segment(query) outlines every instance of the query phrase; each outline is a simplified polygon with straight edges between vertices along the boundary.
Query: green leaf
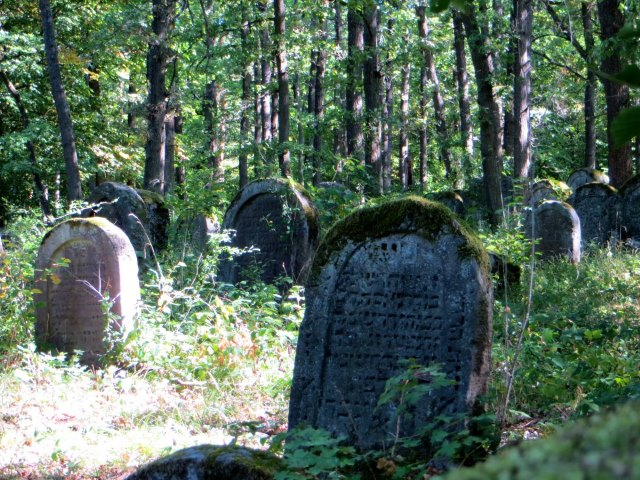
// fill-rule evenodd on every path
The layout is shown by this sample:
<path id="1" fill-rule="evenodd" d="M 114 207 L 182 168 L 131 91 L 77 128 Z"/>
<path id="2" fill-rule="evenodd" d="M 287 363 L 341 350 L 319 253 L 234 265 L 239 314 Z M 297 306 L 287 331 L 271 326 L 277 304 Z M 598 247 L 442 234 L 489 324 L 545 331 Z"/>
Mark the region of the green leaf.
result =
<path id="1" fill-rule="evenodd" d="M 635 38 L 640 38 L 640 29 L 639 27 L 629 23 L 624 26 L 618 33 L 618 38 L 625 40 L 629 40 Z"/>
<path id="2" fill-rule="evenodd" d="M 611 127 L 614 141 L 616 145 L 621 145 L 632 139 L 640 134 L 640 107 L 636 106 L 622 110 L 614 120 Z"/>
<path id="3" fill-rule="evenodd" d="M 608 80 L 623 84 L 633 88 L 640 88 L 640 68 L 636 65 L 627 65 L 623 70 L 618 73 L 614 75 L 609 74 L 601 71 L 596 72 L 598 75 Z"/>

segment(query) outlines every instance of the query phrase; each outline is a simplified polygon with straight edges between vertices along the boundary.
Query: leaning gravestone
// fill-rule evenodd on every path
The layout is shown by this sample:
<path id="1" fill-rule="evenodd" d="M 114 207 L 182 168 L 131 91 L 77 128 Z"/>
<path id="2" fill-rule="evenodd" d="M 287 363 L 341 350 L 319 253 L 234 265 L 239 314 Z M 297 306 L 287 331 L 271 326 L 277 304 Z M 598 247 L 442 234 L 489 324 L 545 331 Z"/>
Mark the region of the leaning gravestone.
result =
<path id="1" fill-rule="evenodd" d="M 224 282 L 233 283 L 248 278 L 248 269 L 258 268 L 260 279 L 266 283 L 271 283 L 279 277 L 290 276 L 295 282 L 304 283 L 318 242 L 319 230 L 316 209 L 306 194 L 289 181 L 280 179 L 267 179 L 249 183 L 239 192 L 231 203 L 223 220 L 222 229 L 235 231 L 231 246 L 246 250 L 242 253 L 221 263 L 218 279 Z"/>
<path id="2" fill-rule="evenodd" d="M 96 217 L 89 219 L 70 219 L 56 226 L 45 237 L 38 252 L 35 302 L 36 306 L 36 342 L 42 348 L 53 345 L 57 350 L 71 353 L 75 350 L 83 350 L 82 362 L 96 365 L 101 355 L 105 353 L 105 336 L 108 328 L 124 331 L 128 330 L 136 312 L 140 294 L 137 263 L 133 247 L 124 232 L 106 219 Z M 109 319 L 105 316 L 103 307 L 106 301 L 111 302 L 110 313 L 117 316 L 112 325 L 107 325 Z"/>
<path id="3" fill-rule="evenodd" d="M 542 259 L 550 259 L 556 257 L 565 257 L 574 263 L 579 263 L 581 254 L 581 233 L 580 220 L 576 212 L 568 203 L 552 200 L 547 200 L 534 210 L 534 215 L 528 215 L 525 227 L 527 239 L 537 239 L 536 249 L 541 255 Z"/>
<path id="4" fill-rule="evenodd" d="M 609 185 L 602 183 L 595 182 L 585 184 L 577 188 L 571 199 L 571 203 L 580 219 L 582 245 L 593 243 L 599 246 L 603 246 L 613 238 L 617 229 L 618 217 L 618 197 L 616 189 Z"/>
<path id="5" fill-rule="evenodd" d="M 415 196 L 358 211 L 336 224 L 328 233 L 318 250 L 306 289 L 306 312 L 299 334 L 289 411 L 289 428 L 301 425 L 324 429 L 337 436 L 344 435 L 350 443 L 363 450 L 382 447 L 392 442 L 399 422 L 401 436 L 415 434 L 438 414 L 468 413 L 486 388 L 490 361 L 492 318 L 492 286 L 487 255 L 478 239 L 449 210 L 438 204 Z M 435 390 L 417 404 L 411 416 L 398 417 L 396 405 L 377 405 L 388 379 L 406 371 L 408 360 L 424 366 L 439 364 L 455 385 Z"/>
<path id="6" fill-rule="evenodd" d="M 602 172 L 598 170 L 587 168 L 582 168 L 572 173 L 567 180 L 567 185 L 575 192 L 577 188 L 585 184 L 595 182 L 607 184 L 609 183 L 609 177 Z"/>

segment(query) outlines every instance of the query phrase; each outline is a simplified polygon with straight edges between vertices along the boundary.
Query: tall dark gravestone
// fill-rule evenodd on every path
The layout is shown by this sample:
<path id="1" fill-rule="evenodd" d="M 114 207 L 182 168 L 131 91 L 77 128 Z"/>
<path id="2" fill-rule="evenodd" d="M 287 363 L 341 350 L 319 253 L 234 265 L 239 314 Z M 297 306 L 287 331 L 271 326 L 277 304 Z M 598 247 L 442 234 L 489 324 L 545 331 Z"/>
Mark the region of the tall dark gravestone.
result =
<path id="1" fill-rule="evenodd" d="M 271 283 L 279 277 L 288 276 L 298 283 L 303 283 L 308 273 L 319 239 L 318 215 L 315 207 L 305 193 L 287 180 L 279 179 L 267 179 L 249 183 L 236 195 L 225 214 L 221 230 L 233 230 L 232 246 L 246 251 L 221 263 L 218 279 L 228 283 L 235 283 L 243 279 L 250 278 L 250 269 L 257 269 L 260 279 L 267 283 Z"/>
<path id="2" fill-rule="evenodd" d="M 621 205 L 621 212 L 622 236 L 626 239 L 640 240 L 640 175 L 636 175 L 625 183 L 621 188 L 619 192 Z"/>
<path id="3" fill-rule="evenodd" d="M 132 245 L 123 231 L 105 219 L 96 217 L 89 219 L 70 219 L 56 226 L 45 237 L 38 252 L 35 302 L 36 306 L 36 342 L 40 348 L 54 347 L 58 350 L 71 353 L 75 350 L 83 350 L 82 362 L 96 365 L 101 355 L 105 353 L 105 337 L 108 328 L 124 331 L 129 329 L 137 309 L 140 296 L 137 261 Z M 103 310 L 106 301 L 112 301 L 110 312 L 119 318 L 110 326 Z"/>
<path id="4" fill-rule="evenodd" d="M 306 288 L 306 313 L 299 334 L 289 411 L 289 429 L 301 425 L 325 429 L 335 435 L 345 435 L 350 443 L 363 450 L 390 445 L 399 419 L 401 436 L 415 434 L 438 414 L 468 413 L 486 388 L 489 368 L 492 325 L 492 285 L 487 254 L 479 241 L 451 211 L 439 204 L 415 196 L 358 211 L 333 226 L 319 247 Z M 398 419 L 396 405 L 377 405 L 387 380 L 405 371 L 410 359 L 423 366 L 438 364 L 455 384 L 435 390 L 420 401 L 411 415 Z"/>
<path id="5" fill-rule="evenodd" d="M 527 215 L 526 230 L 527 239 L 537 239 L 536 250 L 544 260 L 559 257 L 564 257 L 575 263 L 580 262 L 581 252 L 581 231 L 580 220 L 576 212 L 568 203 L 548 199 L 535 209 L 534 215 Z"/>
<path id="6" fill-rule="evenodd" d="M 618 195 L 616 189 L 607 184 L 594 182 L 585 184 L 577 188 L 570 201 L 580 219 L 581 233 L 581 239 L 584 246 L 593 243 L 599 246 L 603 246 L 615 236 L 619 221 Z"/>

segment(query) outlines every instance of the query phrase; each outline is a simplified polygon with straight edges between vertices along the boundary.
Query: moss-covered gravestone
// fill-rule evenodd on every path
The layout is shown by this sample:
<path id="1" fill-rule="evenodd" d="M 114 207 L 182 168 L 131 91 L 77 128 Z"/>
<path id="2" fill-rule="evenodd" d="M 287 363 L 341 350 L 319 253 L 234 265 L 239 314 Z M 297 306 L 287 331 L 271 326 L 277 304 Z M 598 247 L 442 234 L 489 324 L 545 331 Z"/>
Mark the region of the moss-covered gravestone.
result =
<path id="1" fill-rule="evenodd" d="M 588 183 L 597 182 L 607 184 L 609 183 L 609 177 L 599 170 L 587 168 L 582 168 L 572 173 L 567 180 L 567 185 L 575 192 L 579 187 Z"/>
<path id="2" fill-rule="evenodd" d="M 111 329 L 128 331 L 135 314 L 140 296 L 137 261 L 132 245 L 123 231 L 105 219 L 96 217 L 89 219 L 70 219 L 56 226 L 45 237 L 38 252 L 35 302 L 36 306 L 36 342 L 40 348 L 54 347 L 58 350 L 71 353 L 75 350 L 83 350 L 82 362 L 90 364 L 97 364 L 101 355 L 106 352 L 105 339 Z"/>
<path id="3" fill-rule="evenodd" d="M 485 391 L 489 367 L 492 324 L 492 292 L 488 257 L 477 237 L 447 208 L 417 197 L 410 197 L 358 211 L 336 224 L 329 232 L 319 247 L 306 288 L 306 311 L 299 335 L 290 403 L 289 428 L 301 425 L 325 429 L 335 435 L 345 435 L 350 443 L 362 449 L 380 448 L 393 442 L 397 424 L 400 436 L 413 435 L 437 415 L 470 412 L 478 395 Z M 398 406 L 392 403 L 376 406 L 388 379 L 406 371 L 408 360 L 427 367 L 438 363 L 455 385 L 439 388 L 421 400 L 411 414 L 398 419 Z"/>
<path id="4" fill-rule="evenodd" d="M 557 257 L 564 257 L 575 263 L 580 262 L 581 252 L 581 233 L 580 220 L 575 210 L 568 203 L 552 200 L 547 200 L 534 210 L 534 215 L 528 215 L 525 227 L 527 238 L 536 239 L 536 251 L 540 253 L 542 259 L 549 259 Z"/>
<path id="5" fill-rule="evenodd" d="M 580 219 L 582 245 L 587 245 L 591 243 L 602 246 L 609 242 L 615 234 L 619 223 L 618 195 L 616 189 L 605 183 L 591 182 L 577 188 L 570 201 Z"/>
<path id="6" fill-rule="evenodd" d="M 264 282 L 271 283 L 279 277 L 287 276 L 299 283 L 304 282 L 318 242 L 319 232 L 316 209 L 306 194 L 291 182 L 280 179 L 268 179 L 249 183 L 235 196 L 225 215 L 221 229 L 234 231 L 231 246 L 244 250 L 240 254 L 221 262 L 218 280 L 229 283 L 235 283 L 244 279 L 250 279 L 255 273 Z"/>

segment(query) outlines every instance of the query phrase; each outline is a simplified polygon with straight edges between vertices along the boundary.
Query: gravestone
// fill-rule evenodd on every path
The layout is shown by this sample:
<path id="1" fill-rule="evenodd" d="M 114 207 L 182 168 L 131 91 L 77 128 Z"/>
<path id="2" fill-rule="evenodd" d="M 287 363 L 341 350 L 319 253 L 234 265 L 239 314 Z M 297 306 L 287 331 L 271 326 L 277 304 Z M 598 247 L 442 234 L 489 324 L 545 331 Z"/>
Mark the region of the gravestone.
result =
<path id="1" fill-rule="evenodd" d="M 319 232 L 316 209 L 306 194 L 289 181 L 281 179 L 269 179 L 250 182 L 236 195 L 225 214 L 222 226 L 223 231 L 228 230 L 235 231 L 231 245 L 246 251 L 221 262 L 218 279 L 224 282 L 233 283 L 249 278 L 251 269 L 257 269 L 260 279 L 266 283 L 271 283 L 281 276 L 289 276 L 297 283 L 302 283 L 306 277 L 318 242 Z"/>
<path id="2" fill-rule="evenodd" d="M 428 194 L 427 198 L 431 200 L 436 201 L 444 205 L 459 216 L 464 217 L 465 213 L 465 208 L 464 201 L 462 197 L 459 193 L 451 191 L 446 191 L 444 192 L 437 192 Z"/>
<path id="3" fill-rule="evenodd" d="M 414 434 L 439 414 L 468 413 L 486 388 L 490 361 L 492 317 L 492 289 L 488 257 L 480 242 L 451 211 L 436 203 L 415 196 L 356 211 L 336 224 L 328 233 L 318 250 L 306 288 L 306 313 L 299 333 L 289 411 L 289 429 L 302 425 L 324 429 L 335 435 L 345 435 L 349 442 L 363 450 L 379 448 L 392 442 L 399 419 L 401 436 Z M 411 416 L 398 417 L 396 405 L 376 406 L 388 379 L 404 372 L 409 358 L 424 366 L 440 364 L 444 373 L 457 383 L 434 391 L 419 402 Z"/>
<path id="4" fill-rule="evenodd" d="M 134 250 L 129 240 L 122 230 L 103 218 L 96 217 L 89 219 L 70 219 L 54 227 L 45 237 L 40 247 L 37 260 L 36 292 L 34 299 L 36 306 L 36 342 L 42 348 L 53 345 L 57 350 L 72 353 L 75 349 L 84 351 L 81 361 L 88 364 L 97 364 L 101 355 L 105 353 L 105 336 L 107 332 L 107 320 L 102 308 L 106 299 L 112 302 L 110 312 L 118 317 L 109 327 L 126 332 L 130 327 L 137 309 L 140 293 L 138 278 L 138 268 Z"/>
<path id="5" fill-rule="evenodd" d="M 591 182 L 578 187 L 571 198 L 571 203 L 580 219 L 582 245 L 593 243 L 599 246 L 603 246 L 613 238 L 615 238 L 618 220 L 618 196 L 615 188 L 603 183 Z"/>
<path id="6" fill-rule="evenodd" d="M 598 170 L 587 168 L 582 168 L 572 173 L 567 180 L 567 185 L 575 192 L 577 188 L 585 184 L 595 182 L 607 184 L 609 183 L 609 177 L 602 172 Z"/>
<path id="7" fill-rule="evenodd" d="M 164 199 L 158 194 L 144 190 L 137 190 L 129 186 L 115 182 L 104 182 L 94 188 L 88 200 L 93 205 L 81 213 L 83 217 L 99 216 L 107 219 L 123 230 L 127 234 L 139 258 L 147 258 L 151 253 L 151 246 L 158 251 L 166 248 L 168 235 L 169 211 L 164 205 Z"/>
<path id="8" fill-rule="evenodd" d="M 542 259 L 549 259 L 557 257 L 565 257 L 574 263 L 579 263 L 581 254 L 581 233 L 580 220 L 576 212 L 569 204 L 554 200 L 547 200 L 534 210 L 534 215 L 527 215 L 527 220 L 525 226 L 526 236 L 530 239 L 537 238 L 536 251 L 540 253 Z"/>
<path id="9" fill-rule="evenodd" d="M 619 193 L 621 208 L 621 225 L 622 235 L 624 239 L 631 239 L 635 241 L 640 240 L 640 175 L 636 175 L 625 183 L 620 189 Z"/>
<path id="10" fill-rule="evenodd" d="M 540 180 L 532 185 L 531 189 L 525 196 L 525 205 L 531 206 L 529 205 L 539 206 L 543 202 L 547 200 L 557 200 L 557 196 L 552 184 L 549 180 Z"/>

